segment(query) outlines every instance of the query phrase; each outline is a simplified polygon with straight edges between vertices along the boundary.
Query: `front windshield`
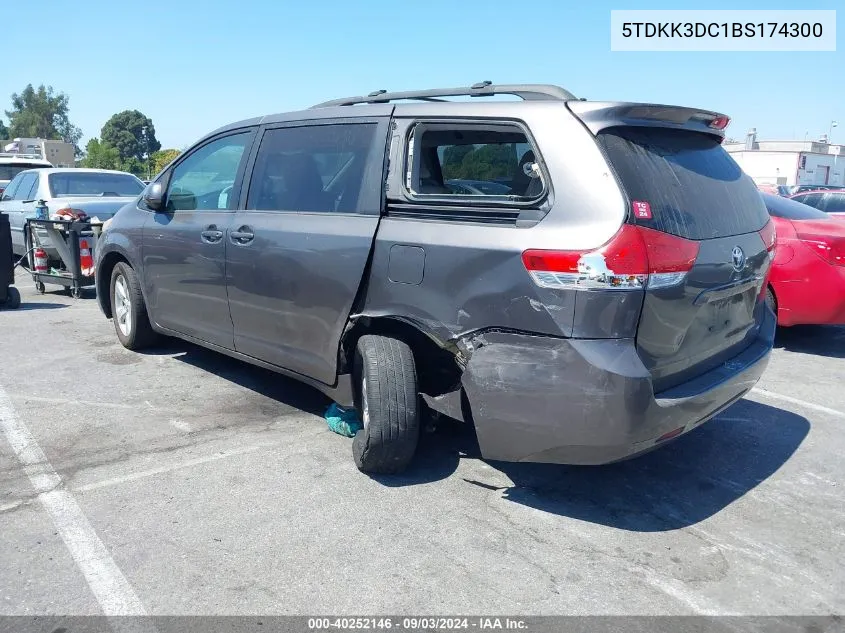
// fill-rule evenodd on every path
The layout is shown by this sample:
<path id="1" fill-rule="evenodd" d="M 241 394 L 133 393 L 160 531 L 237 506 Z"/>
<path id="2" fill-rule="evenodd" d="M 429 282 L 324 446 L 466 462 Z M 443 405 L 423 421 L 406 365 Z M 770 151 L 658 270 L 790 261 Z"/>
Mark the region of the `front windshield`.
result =
<path id="1" fill-rule="evenodd" d="M 130 174 L 122 174 L 87 172 L 62 172 L 50 174 L 48 179 L 51 195 L 56 198 L 74 196 L 100 196 L 133 197 L 139 195 L 144 188 L 143 181 Z"/>

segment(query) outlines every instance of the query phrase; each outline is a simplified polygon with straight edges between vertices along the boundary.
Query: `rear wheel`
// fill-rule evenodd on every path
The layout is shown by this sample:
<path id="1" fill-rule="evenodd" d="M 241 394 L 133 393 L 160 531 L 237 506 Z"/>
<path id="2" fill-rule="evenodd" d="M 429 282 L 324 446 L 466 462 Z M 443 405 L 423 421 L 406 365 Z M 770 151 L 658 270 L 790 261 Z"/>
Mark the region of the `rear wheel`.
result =
<path id="1" fill-rule="evenodd" d="M 777 318 L 777 304 L 776 299 L 771 287 L 767 287 L 766 296 L 765 301 L 767 306 L 772 310 Z"/>
<path id="2" fill-rule="evenodd" d="M 353 441 L 353 455 L 357 467 L 363 472 L 388 474 L 402 472 L 412 461 L 419 439 L 420 411 L 417 378 L 413 353 L 407 344 L 397 339 L 374 335 L 365 335 L 359 339 L 356 349 L 353 374 L 356 385 L 356 405 L 364 426 L 356 435 Z"/>
<path id="3" fill-rule="evenodd" d="M 16 309 L 20 307 L 21 301 L 21 297 L 20 293 L 16 287 L 10 286 L 7 290 L 7 295 L 6 299 L 5 306 L 10 309 Z"/>
<path id="4" fill-rule="evenodd" d="M 111 279 L 110 290 L 112 314 L 117 337 L 125 348 L 132 350 L 138 350 L 152 345 L 157 337 L 149 322 L 144 300 L 136 273 L 127 263 L 120 262 L 114 268 Z"/>

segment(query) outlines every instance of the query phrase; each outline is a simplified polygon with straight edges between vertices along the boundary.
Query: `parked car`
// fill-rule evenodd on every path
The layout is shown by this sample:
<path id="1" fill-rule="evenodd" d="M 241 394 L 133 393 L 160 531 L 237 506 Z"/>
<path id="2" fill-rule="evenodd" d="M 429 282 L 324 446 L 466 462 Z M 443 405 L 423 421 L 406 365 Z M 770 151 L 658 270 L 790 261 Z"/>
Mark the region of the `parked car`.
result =
<path id="1" fill-rule="evenodd" d="M 786 197 L 791 194 L 791 187 L 784 185 L 760 184 L 757 189 L 762 192 Z"/>
<path id="2" fill-rule="evenodd" d="M 845 216 L 845 189 L 831 189 L 829 190 L 811 190 L 791 195 L 790 199 L 818 209 L 828 214 L 838 216 Z"/>
<path id="3" fill-rule="evenodd" d="M 812 191 L 819 191 L 838 190 L 845 189 L 845 187 L 838 185 L 795 185 L 790 187 L 789 188 L 789 195 Z"/>
<path id="4" fill-rule="evenodd" d="M 398 472 L 410 463 L 418 441 L 422 401 L 437 412 L 473 423 L 485 459 L 601 465 L 641 454 L 694 429 L 749 392 L 768 364 L 776 319 L 765 303 L 765 284 L 775 244 L 774 228 L 756 186 L 722 147 L 726 116 L 693 108 L 583 101 L 555 86 L 495 86 L 485 83 L 468 88 L 373 95 L 327 102 L 307 110 L 235 122 L 204 137 L 159 175 L 136 203 L 120 209 L 99 241 L 96 257 L 98 301 L 124 347 L 137 350 L 154 343 L 159 334 L 179 337 L 312 384 L 343 406 L 356 406 L 364 426 L 351 443 L 355 462 L 363 472 Z M 498 180 L 512 189 L 509 196 L 455 196 L 443 180 L 459 161 L 467 180 Z M 430 102 L 452 96 L 492 96 L 505 93 L 522 97 L 523 101 L 479 100 Z"/>
<path id="5" fill-rule="evenodd" d="M 767 293 L 767 302 L 777 315 L 779 326 L 789 326 L 804 324 L 845 324 L 845 223 L 819 210 L 796 201 L 769 194 L 761 194 L 775 224 L 777 235 L 777 246 Z"/>
<path id="6" fill-rule="evenodd" d="M 51 168 L 52 164 L 39 155 L 31 154 L 9 153 L 4 152 L 0 154 L 0 197 L 13 178 L 21 171 L 38 168 Z"/>
<path id="7" fill-rule="evenodd" d="M 18 259 L 30 250 L 29 239 L 24 230 L 27 218 L 35 217 L 35 208 L 39 200 L 44 200 L 51 215 L 65 207 L 84 211 L 88 217 L 104 221 L 112 217 L 119 208 L 139 196 L 145 185 L 134 175 L 124 172 L 110 170 L 71 168 L 44 168 L 21 171 L 12 180 L 0 200 L 0 211 L 8 214 L 12 236 L 13 253 Z M 57 264 L 61 259 L 44 230 L 36 230 L 39 243 L 46 251 L 51 264 Z"/>

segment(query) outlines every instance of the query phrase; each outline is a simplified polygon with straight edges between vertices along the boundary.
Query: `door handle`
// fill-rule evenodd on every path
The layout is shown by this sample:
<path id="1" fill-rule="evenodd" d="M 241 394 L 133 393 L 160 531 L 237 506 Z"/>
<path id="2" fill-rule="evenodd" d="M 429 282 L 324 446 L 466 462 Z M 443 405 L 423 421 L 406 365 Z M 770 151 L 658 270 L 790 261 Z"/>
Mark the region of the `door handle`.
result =
<path id="1" fill-rule="evenodd" d="M 205 230 L 201 231 L 201 237 L 204 242 L 211 244 L 219 242 L 223 236 L 223 232 L 217 229 L 216 225 L 209 225 Z"/>
<path id="2" fill-rule="evenodd" d="M 230 232 L 230 239 L 233 243 L 240 244 L 247 244 L 255 238 L 254 234 L 250 226 L 241 226 L 236 230 Z"/>

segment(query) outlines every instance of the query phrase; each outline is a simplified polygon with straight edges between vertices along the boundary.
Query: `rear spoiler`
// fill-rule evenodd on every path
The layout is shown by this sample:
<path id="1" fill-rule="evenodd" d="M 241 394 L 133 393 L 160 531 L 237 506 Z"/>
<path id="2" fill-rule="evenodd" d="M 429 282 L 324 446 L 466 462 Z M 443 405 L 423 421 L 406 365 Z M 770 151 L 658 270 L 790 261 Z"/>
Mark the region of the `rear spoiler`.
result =
<path id="1" fill-rule="evenodd" d="M 682 129 L 710 134 L 720 139 L 724 139 L 724 131 L 730 121 L 729 116 L 717 112 L 678 106 L 642 103 L 591 102 L 585 101 L 568 101 L 567 106 L 572 113 L 581 120 L 594 135 L 607 128 L 618 126 L 637 126 Z"/>

